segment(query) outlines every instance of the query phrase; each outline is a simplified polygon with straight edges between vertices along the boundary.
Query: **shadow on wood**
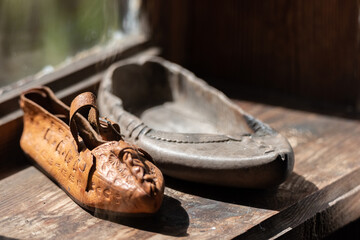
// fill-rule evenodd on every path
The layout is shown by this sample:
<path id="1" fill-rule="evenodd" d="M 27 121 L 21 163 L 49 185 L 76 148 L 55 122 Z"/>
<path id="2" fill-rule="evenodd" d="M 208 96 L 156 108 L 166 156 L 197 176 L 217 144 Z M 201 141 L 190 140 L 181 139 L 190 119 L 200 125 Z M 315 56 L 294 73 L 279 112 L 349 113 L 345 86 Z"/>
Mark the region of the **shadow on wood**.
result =
<path id="1" fill-rule="evenodd" d="M 83 210 L 96 217 L 100 219 L 106 220 L 111 222 L 138 229 L 144 230 L 149 232 L 160 233 L 165 235 L 178 236 L 187 236 L 187 231 L 189 224 L 189 218 L 188 214 L 179 201 L 172 197 L 165 194 L 161 207 L 157 213 L 153 215 L 133 214 L 119 214 L 115 212 L 103 211 L 105 210 L 97 209 L 93 212 L 92 212 L 80 205 L 79 205 Z M 37 168 L 40 172 L 46 176 L 55 184 L 66 193 L 67 193 L 57 182 L 53 180 L 51 176 L 39 166 L 36 162 L 29 159 L 33 166 Z M 69 199 L 73 198 L 68 194 Z"/>
<path id="2" fill-rule="evenodd" d="M 306 180 L 301 176 L 293 172 L 286 181 L 277 188 L 269 189 L 247 189 L 216 186 L 209 185 L 178 180 L 170 177 L 166 177 L 166 186 L 177 190 L 178 191 L 218 201 L 240 205 L 242 205 L 264 209 L 277 210 L 282 210 L 319 189 L 312 183 Z"/>
<path id="3" fill-rule="evenodd" d="M 5 236 L 0 235 L 0 240 L 12 240 L 17 238 L 15 238 L 5 237 Z"/>
<path id="4" fill-rule="evenodd" d="M 94 216 L 102 219 L 117 223 L 128 226 L 134 228 L 152 232 L 160 233 L 166 235 L 176 236 L 180 237 L 187 236 L 187 231 L 189 224 L 189 217 L 185 209 L 181 205 L 179 201 L 172 197 L 165 195 L 162 205 L 160 209 L 155 215 L 143 217 L 125 217 L 114 215 L 108 215 L 95 211 Z"/>

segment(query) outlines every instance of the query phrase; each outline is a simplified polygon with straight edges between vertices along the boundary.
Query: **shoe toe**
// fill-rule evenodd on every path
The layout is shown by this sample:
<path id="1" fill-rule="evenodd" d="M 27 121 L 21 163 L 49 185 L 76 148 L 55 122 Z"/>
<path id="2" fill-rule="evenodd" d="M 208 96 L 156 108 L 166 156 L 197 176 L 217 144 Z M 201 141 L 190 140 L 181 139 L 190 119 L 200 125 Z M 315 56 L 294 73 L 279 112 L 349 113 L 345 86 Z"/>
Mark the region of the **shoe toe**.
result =
<path id="1" fill-rule="evenodd" d="M 100 186 L 94 186 L 95 191 L 99 192 L 100 199 L 97 207 L 117 212 L 128 213 L 153 213 L 157 211 L 161 205 L 164 188 L 163 177 L 160 171 L 139 151 L 123 142 L 117 142 L 113 141 L 105 144 L 93 150 L 93 154 L 96 159 L 96 170 L 92 179 Z M 102 197 L 106 201 L 101 201 Z"/>

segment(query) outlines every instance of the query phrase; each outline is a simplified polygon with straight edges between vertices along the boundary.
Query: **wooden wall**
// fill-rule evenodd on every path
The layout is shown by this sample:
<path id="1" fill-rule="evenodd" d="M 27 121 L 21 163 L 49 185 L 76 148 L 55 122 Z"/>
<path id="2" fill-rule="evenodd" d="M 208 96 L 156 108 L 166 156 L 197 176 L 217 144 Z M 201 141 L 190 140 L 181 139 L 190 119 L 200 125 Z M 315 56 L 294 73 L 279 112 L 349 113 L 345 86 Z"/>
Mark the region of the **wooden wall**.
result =
<path id="1" fill-rule="evenodd" d="M 355 0 L 299 0 L 295 1 L 285 0 L 251 0 L 228 0 L 220 1 L 198 0 L 153 0 L 146 3 L 154 40 L 163 48 L 163 56 L 188 68 L 232 97 L 241 98 L 255 97 L 270 101 L 278 97 L 282 99 L 294 99 L 319 106 L 339 106 L 345 111 L 359 111 L 358 103 L 360 87 L 359 66 L 359 2 Z"/>

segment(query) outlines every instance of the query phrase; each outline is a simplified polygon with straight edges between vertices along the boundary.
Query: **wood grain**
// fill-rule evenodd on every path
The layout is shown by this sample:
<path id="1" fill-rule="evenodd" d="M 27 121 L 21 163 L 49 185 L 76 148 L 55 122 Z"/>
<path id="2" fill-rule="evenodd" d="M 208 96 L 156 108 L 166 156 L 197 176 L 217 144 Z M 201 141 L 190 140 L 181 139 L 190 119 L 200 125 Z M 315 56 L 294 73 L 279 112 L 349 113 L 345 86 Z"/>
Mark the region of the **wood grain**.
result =
<path id="1" fill-rule="evenodd" d="M 360 154 L 358 150 L 360 135 L 360 125 L 359 121 L 243 101 L 237 101 L 244 109 L 275 128 L 288 138 L 295 151 L 295 169 L 287 181 L 275 189 L 256 190 L 216 187 L 182 181 L 167 177 L 164 203 L 158 214 L 150 218 L 124 218 L 113 216 L 92 215 L 78 206 L 59 188 L 34 167 L 28 167 L 0 180 L 0 235 L 8 237 L 25 239 L 34 238 L 62 239 L 67 238 L 114 239 L 118 238 L 135 239 L 169 239 L 178 237 L 196 239 L 229 239 L 234 237 L 252 239 L 294 236 L 298 234 L 309 237 L 324 236 L 360 217 L 359 191 L 360 185 Z"/>
<path id="2" fill-rule="evenodd" d="M 163 49 L 163 56 L 184 66 L 203 78 L 208 80 L 213 85 L 236 98 L 245 96 L 249 99 L 270 94 L 295 97 L 301 99 L 312 100 L 314 104 L 324 105 L 340 104 L 343 110 L 353 111 L 360 110 L 358 105 L 360 84 L 359 77 L 359 2 L 355 0 L 344 1 L 338 0 L 319 0 L 315 2 L 311 0 L 292 1 L 276 0 L 263 1 L 257 0 L 250 1 L 242 0 L 211 1 L 201 0 L 196 1 L 184 0 L 176 1 L 156 0 L 148 4 L 151 25 L 155 39 Z M 251 95 L 242 89 L 252 89 Z"/>

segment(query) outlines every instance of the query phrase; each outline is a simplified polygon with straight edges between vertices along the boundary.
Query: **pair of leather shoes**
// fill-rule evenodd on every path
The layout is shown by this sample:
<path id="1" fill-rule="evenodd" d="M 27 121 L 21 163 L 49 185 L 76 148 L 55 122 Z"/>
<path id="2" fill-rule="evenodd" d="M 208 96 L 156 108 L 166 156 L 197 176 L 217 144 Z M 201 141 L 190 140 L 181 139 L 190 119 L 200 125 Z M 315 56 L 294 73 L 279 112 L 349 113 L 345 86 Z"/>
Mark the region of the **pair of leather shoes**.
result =
<path id="1" fill-rule="evenodd" d="M 167 175 L 185 180 L 218 185 L 251 188 L 263 188 L 275 186 L 283 182 L 292 170 L 294 163 L 294 154 L 287 140 L 270 127 L 246 113 L 219 91 L 213 88 L 182 67 L 156 57 L 147 57 L 122 61 L 111 66 L 106 73 L 98 92 L 98 100 L 102 115 L 109 117 L 118 123 L 103 119 L 99 120 L 99 115 L 95 102 L 95 96 L 90 93 L 82 93 L 74 99 L 70 108 L 57 99 L 50 89 L 44 87 L 30 90 L 22 94 L 20 103 L 24 113 L 24 129 L 20 144 L 23 150 L 80 205 L 90 210 L 99 209 L 121 213 L 155 213 L 159 208 L 163 199 L 164 185 L 163 176 L 157 166 Z"/>

